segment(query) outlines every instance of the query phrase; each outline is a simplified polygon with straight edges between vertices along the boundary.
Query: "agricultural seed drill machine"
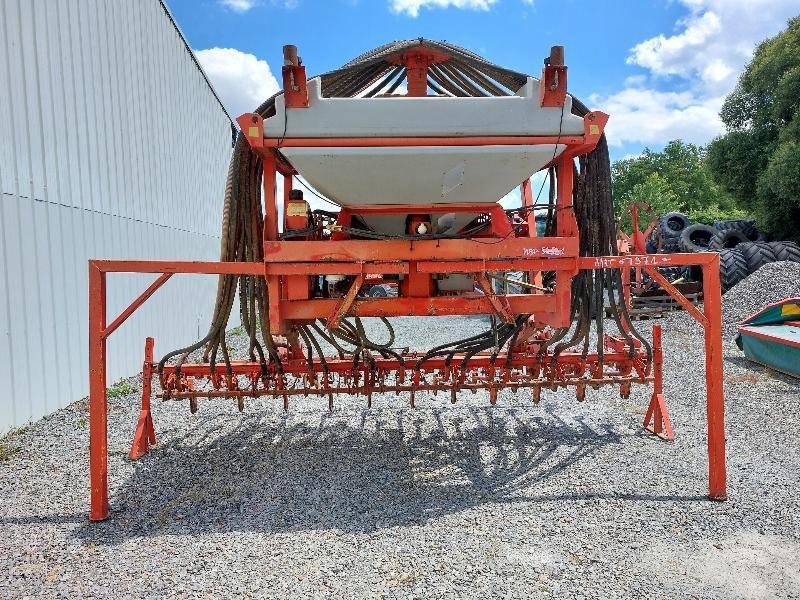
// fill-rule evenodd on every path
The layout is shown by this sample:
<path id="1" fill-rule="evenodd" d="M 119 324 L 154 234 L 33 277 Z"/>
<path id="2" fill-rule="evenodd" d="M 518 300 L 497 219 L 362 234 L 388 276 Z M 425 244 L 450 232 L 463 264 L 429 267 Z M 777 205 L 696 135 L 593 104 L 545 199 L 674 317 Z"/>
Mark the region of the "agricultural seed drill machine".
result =
<path id="1" fill-rule="evenodd" d="M 723 499 L 726 493 L 718 255 L 647 254 L 642 233 L 618 241 L 611 194 L 609 159 L 604 133 L 608 115 L 589 110 L 569 94 L 562 47 L 553 47 L 539 79 L 500 67 L 448 43 L 419 39 L 393 43 L 366 53 L 336 71 L 309 79 L 294 46 L 284 47 L 283 91 L 242 117 L 226 183 L 220 262 L 89 261 L 91 520 L 108 517 L 106 406 L 106 338 L 174 273 L 219 274 L 218 295 L 207 336 L 154 362 L 152 338 L 145 344 L 143 404 L 130 455 L 135 460 L 156 440 L 150 410 L 151 381 L 157 377 L 163 400 L 185 400 L 194 411 L 200 398 L 232 398 L 242 409 L 247 398 L 267 396 L 288 407 L 294 395 L 314 395 L 332 405 L 337 394 L 361 394 L 369 406 L 374 393 L 401 393 L 414 407 L 416 393 L 444 391 L 454 403 L 462 390 L 486 390 L 493 405 L 500 389 L 526 390 L 538 402 L 542 390 L 571 386 L 582 401 L 588 388 L 615 386 L 627 397 L 633 383 L 653 385 L 644 426 L 661 437 L 673 437 L 662 388 L 661 330 L 656 325 L 649 340 L 637 331 L 621 298 L 632 269 L 646 272 L 698 319 L 705 331 L 710 498 Z M 493 324 L 486 332 L 418 352 L 392 348 L 391 317 L 415 315 L 436 316 L 491 314 Z M 159 278 L 113 321 L 106 322 L 105 284 L 108 272 L 155 273 Z M 657 269 L 690 264 L 702 266 L 705 289 L 704 313 L 684 299 Z M 225 343 L 226 326 L 237 295 L 242 326 L 249 336 L 249 361 L 232 361 Z M 312 210 L 300 190 L 292 187 L 300 178 L 341 208 L 337 211 Z M 388 344 L 369 339 L 362 317 L 381 317 L 390 332 Z M 369 297 L 363 290 L 377 282 L 397 286 L 398 297 Z M 542 170 L 550 188 L 545 202 L 532 190 L 531 177 Z M 522 207 L 506 211 L 497 201 L 519 185 Z M 499 293 L 492 282 L 522 272 L 511 288 L 519 293 Z M 547 214 L 544 236 L 537 236 L 535 218 Z M 283 197 L 276 197 L 276 177 L 283 176 Z M 194 351 L 202 351 L 203 361 L 188 362 Z M 609 307 L 613 319 L 604 322 L 602 307 Z"/>

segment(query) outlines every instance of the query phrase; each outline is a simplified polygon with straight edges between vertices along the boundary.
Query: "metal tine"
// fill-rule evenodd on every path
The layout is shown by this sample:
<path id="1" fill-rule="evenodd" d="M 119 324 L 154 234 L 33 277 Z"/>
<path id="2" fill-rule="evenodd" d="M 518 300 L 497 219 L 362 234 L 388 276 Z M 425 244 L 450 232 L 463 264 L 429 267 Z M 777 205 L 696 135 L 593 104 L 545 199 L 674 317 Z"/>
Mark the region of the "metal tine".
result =
<path id="1" fill-rule="evenodd" d="M 581 402 L 585 400 L 586 390 L 586 385 L 582 384 L 581 384 L 577 386 L 576 387 L 576 396 L 577 400 Z"/>
<path id="2" fill-rule="evenodd" d="M 538 404 L 541 400 L 541 386 L 536 386 L 529 388 L 531 389 L 532 399 L 534 403 L 534 404 Z"/>
<path id="3" fill-rule="evenodd" d="M 333 395 L 330 389 L 330 378 L 329 380 L 330 375 L 327 373 L 323 373 L 322 385 L 325 390 L 327 390 L 329 411 L 332 412 L 333 410 Z"/>
<path id="4" fill-rule="evenodd" d="M 278 377 L 276 382 L 278 391 L 281 392 L 285 391 L 285 378 L 282 376 Z M 289 405 L 289 398 L 287 393 L 283 393 L 283 405 L 284 411 L 288 411 Z"/>

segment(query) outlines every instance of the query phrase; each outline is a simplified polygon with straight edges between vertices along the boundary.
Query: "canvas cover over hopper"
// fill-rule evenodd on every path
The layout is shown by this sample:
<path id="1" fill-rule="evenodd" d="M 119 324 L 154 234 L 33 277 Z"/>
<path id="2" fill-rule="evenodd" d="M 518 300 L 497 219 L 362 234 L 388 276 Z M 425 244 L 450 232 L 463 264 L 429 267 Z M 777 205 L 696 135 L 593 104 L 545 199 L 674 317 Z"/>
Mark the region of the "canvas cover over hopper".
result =
<path id="1" fill-rule="evenodd" d="M 568 93 L 559 105 L 542 104 L 541 80 L 528 76 L 520 81 L 505 81 L 513 87 L 505 91 L 474 90 L 475 95 L 454 94 L 441 89 L 439 94 L 405 94 L 402 88 L 389 93 L 376 93 L 375 84 L 347 98 L 333 93 L 326 74 L 307 80 L 307 102 L 302 110 L 288 108 L 285 94 L 274 97 L 274 112 L 264 119 L 263 130 L 265 138 L 278 138 L 280 151 L 303 178 L 333 203 L 350 208 L 379 205 L 436 206 L 494 203 L 561 155 L 571 137 L 584 135 L 584 119 L 573 112 L 573 98 Z M 342 147 L 333 141 L 343 138 L 411 140 L 420 136 L 445 140 L 484 137 L 499 140 L 521 136 L 551 136 L 556 143 L 522 145 L 518 143 L 482 145 L 452 144 L 432 147 L 400 143 L 377 146 Z M 418 40 L 391 48 L 390 60 L 400 60 L 404 52 L 422 52 L 433 64 L 462 55 L 463 50 L 426 40 Z M 405 233 L 405 215 L 361 215 L 362 219 L 372 230 L 396 234 Z M 454 232 L 481 213 L 480 207 L 473 213 L 450 214 Z M 299 139 L 315 140 L 301 148 L 291 143 Z M 435 222 L 448 213 L 435 213 L 430 215 Z M 461 56 L 462 60 L 476 61 L 475 57 Z M 483 78 L 487 89 L 496 89 Z"/>

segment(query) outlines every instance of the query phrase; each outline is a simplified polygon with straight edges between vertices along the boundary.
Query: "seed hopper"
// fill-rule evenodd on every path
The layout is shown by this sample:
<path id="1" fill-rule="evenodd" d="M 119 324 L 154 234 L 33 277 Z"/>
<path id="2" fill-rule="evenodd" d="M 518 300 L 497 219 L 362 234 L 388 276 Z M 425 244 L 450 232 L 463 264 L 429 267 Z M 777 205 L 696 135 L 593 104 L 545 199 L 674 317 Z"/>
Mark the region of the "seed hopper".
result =
<path id="1" fill-rule="evenodd" d="M 249 398 L 268 397 L 287 410 L 297 395 L 317 397 L 331 411 L 339 394 L 362 395 L 369 407 L 375 394 L 396 394 L 413 407 L 422 393 L 432 392 L 454 404 L 465 391 L 485 390 L 492 405 L 502 389 L 521 390 L 537 403 L 547 390 L 570 387 L 582 401 L 590 389 L 613 385 L 626 398 L 634 383 L 650 387 L 644 428 L 668 440 L 674 437 L 663 390 L 661 329 L 644 336 L 629 318 L 625 296 L 632 272 L 646 272 L 698 320 L 705 333 L 710 498 L 726 498 L 718 254 L 646 254 L 644 234 L 618 237 L 611 195 L 609 157 L 604 132 L 609 115 L 587 108 L 568 92 L 563 47 L 552 47 L 539 79 L 500 67 L 453 44 L 419 39 L 392 43 L 363 54 L 340 69 L 309 79 L 294 46 L 284 47 L 283 90 L 252 112 L 241 116 L 225 189 L 220 262 L 91 260 L 89 266 L 91 520 L 103 520 L 109 515 L 107 472 L 106 340 L 137 308 L 174 274 L 218 274 L 218 295 L 206 337 L 155 360 L 153 339 L 146 340 L 141 413 L 129 457 L 139 459 L 155 441 L 150 399 L 186 402 L 193 412 L 204 399 L 230 399 L 243 411 Z M 418 352 L 393 347 L 392 316 L 490 315 L 486 332 Z M 111 323 L 106 319 L 105 276 L 113 272 L 156 273 L 156 280 Z M 705 303 L 702 311 L 684 299 L 658 269 L 691 264 L 702 267 Z M 235 303 L 249 342 L 249 361 L 232 361 L 225 343 L 225 331 Z M 361 319 L 379 317 L 387 327 L 388 342 L 371 340 Z M 518 186 L 521 207 L 506 210 L 498 201 Z M 377 283 L 397 290 L 397 296 L 373 297 L 364 292 Z M 312 193 L 338 205 L 338 210 L 311 209 Z M 545 235 L 537 235 L 535 219 L 546 215 Z M 532 186 L 532 176 L 544 173 L 542 186 Z M 277 196 L 277 178 L 283 178 L 283 195 Z"/>

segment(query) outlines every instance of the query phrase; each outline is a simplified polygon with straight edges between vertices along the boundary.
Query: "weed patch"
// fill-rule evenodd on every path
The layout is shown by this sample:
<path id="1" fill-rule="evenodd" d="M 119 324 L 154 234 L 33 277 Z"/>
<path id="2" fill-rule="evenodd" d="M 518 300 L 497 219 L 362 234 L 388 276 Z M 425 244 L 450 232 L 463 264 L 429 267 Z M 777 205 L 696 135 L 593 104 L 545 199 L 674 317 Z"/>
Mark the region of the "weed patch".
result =
<path id="1" fill-rule="evenodd" d="M 125 380 L 121 380 L 113 385 L 112 387 L 107 390 L 107 398 L 115 398 L 125 396 L 136 392 L 137 388 L 127 381 Z"/>

